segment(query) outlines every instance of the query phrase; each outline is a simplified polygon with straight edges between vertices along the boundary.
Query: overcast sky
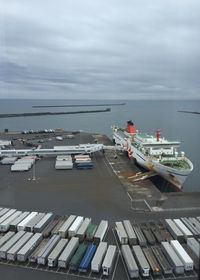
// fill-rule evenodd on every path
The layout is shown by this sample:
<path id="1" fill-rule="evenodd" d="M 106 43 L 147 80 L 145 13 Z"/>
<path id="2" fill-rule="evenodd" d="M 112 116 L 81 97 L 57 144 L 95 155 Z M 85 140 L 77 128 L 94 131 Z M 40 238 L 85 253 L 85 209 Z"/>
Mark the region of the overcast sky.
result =
<path id="1" fill-rule="evenodd" d="M 65 98 L 74 99 L 89 98 L 98 99 L 105 98 L 110 99 L 171 98 L 200 98 L 200 0 L 79 0 L 9 0 L 1 2 L 0 15 L 0 98 Z"/>

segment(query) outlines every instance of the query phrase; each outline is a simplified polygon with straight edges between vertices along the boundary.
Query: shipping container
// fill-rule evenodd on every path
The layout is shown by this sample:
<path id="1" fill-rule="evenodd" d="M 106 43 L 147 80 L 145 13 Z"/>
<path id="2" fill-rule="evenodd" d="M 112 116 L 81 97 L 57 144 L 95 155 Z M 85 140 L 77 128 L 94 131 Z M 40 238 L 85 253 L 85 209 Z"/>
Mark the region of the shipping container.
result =
<path id="1" fill-rule="evenodd" d="M 78 216 L 72 224 L 68 230 L 68 236 L 71 237 L 75 236 L 78 230 L 83 222 L 83 218 L 84 219 L 82 216 Z"/>
<path id="2" fill-rule="evenodd" d="M 143 248 L 143 252 L 146 258 L 147 259 L 150 266 L 150 271 L 152 272 L 153 276 L 157 276 L 161 275 L 161 268 L 159 264 L 150 247 L 148 248 Z"/>
<path id="3" fill-rule="evenodd" d="M 128 236 L 128 241 L 130 245 L 136 245 L 137 243 L 137 238 L 132 226 L 129 220 L 125 220 L 123 221 L 124 227 Z"/>
<path id="4" fill-rule="evenodd" d="M 10 230 L 15 231 L 17 231 L 17 225 L 23 220 L 31 213 L 29 212 L 23 212 L 23 213 L 10 223 Z"/>
<path id="5" fill-rule="evenodd" d="M 108 249 L 104 258 L 102 265 L 103 275 L 107 275 L 106 276 L 110 275 L 113 269 L 115 259 L 117 252 L 117 247 L 114 245 L 110 245 L 109 244 Z"/>
<path id="6" fill-rule="evenodd" d="M 107 242 L 100 242 L 98 247 L 92 260 L 91 265 L 91 269 L 93 272 L 97 272 L 98 273 L 100 271 L 103 260 L 103 259 L 105 256 L 107 249 Z"/>
<path id="7" fill-rule="evenodd" d="M 87 248 L 86 252 L 82 260 L 81 261 L 81 262 L 78 269 L 81 272 L 87 272 L 90 267 L 92 259 L 95 253 L 97 246 L 93 244 L 90 244 Z"/>
<path id="8" fill-rule="evenodd" d="M 184 235 L 185 239 L 186 241 L 187 239 L 188 238 L 193 236 L 192 232 L 188 229 L 180 219 L 174 219 L 174 222 L 176 225 Z"/>
<path id="9" fill-rule="evenodd" d="M 13 261 L 15 261 L 17 256 L 17 252 L 22 248 L 33 235 L 33 233 L 27 232 L 14 244 L 15 245 L 11 247 L 7 252 L 7 259 Z"/>
<path id="10" fill-rule="evenodd" d="M 53 217 L 53 213 L 49 212 L 51 213 L 47 213 L 34 227 L 34 232 L 37 233 L 35 232 L 41 233 L 42 231 L 52 219 Z"/>
<path id="11" fill-rule="evenodd" d="M 87 229 L 91 222 L 91 218 L 85 218 L 82 224 L 78 230 L 76 234 L 76 236 L 80 239 L 78 240 L 83 241 L 85 237 Z"/>
<path id="12" fill-rule="evenodd" d="M 9 230 L 10 226 L 10 223 L 16 219 L 22 212 L 21 211 L 17 211 L 15 212 L 9 217 L 0 224 L 0 230 L 1 232 L 5 232 Z"/>
<path id="13" fill-rule="evenodd" d="M 18 231 L 26 229 L 25 228 L 26 224 L 34 218 L 38 213 L 39 212 L 31 212 L 28 216 L 17 225 L 17 229 Z"/>
<path id="14" fill-rule="evenodd" d="M 199 222 L 196 218 L 192 217 L 187 218 L 189 219 L 189 220 L 192 224 L 198 233 L 198 237 L 200 237 L 200 223 Z"/>
<path id="15" fill-rule="evenodd" d="M 172 266 L 171 266 L 166 258 L 163 253 L 160 247 L 156 246 L 152 247 L 151 248 L 153 253 L 160 266 L 162 270 L 163 274 L 167 276 L 172 274 Z"/>
<path id="16" fill-rule="evenodd" d="M 42 239 L 42 235 L 41 233 L 38 233 L 34 234 L 30 240 L 23 246 L 17 254 L 17 260 L 21 262 L 25 262 L 30 254 L 31 254 L 41 241 Z"/>
<path id="17" fill-rule="evenodd" d="M 55 247 L 48 257 L 48 265 L 49 267 L 53 267 L 57 266 L 58 260 L 58 259 L 68 242 L 68 239 L 61 239 Z"/>
<path id="18" fill-rule="evenodd" d="M 17 211 L 15 210 L 17 209 L 9 209 L 9 211 L 7 211 L 4 215 L 0 217 L 0 224 L 8 218 Z"/>
<path id="19" fill-rule="evenodd" d="M 99 225 L 94 235 L 94 241 L 95 243 L 99 243 L 99 242 L 103 241 L 103 240 L 108 229 L 108 221 L 106 220 L 102 220 Z"/>
<path id="20" fill-rule="evenodd" d="M 133 253 L 133 254 L 136 260 L 137 264 L 139 268 L 140 273 L 142 277 L 148 277 L 150 274 L 150 267 L 142 250 L 140 246 L 138 245 L 134 245 L 133 247 L 132 245 Z"/>
<path id="21" fill-rule="evenodd" d="M 193 270 L 193 268 L 194 264 L 192 259 L 191 258 L 187 253 L 179 242 L 180 241 L 175 240 L 171 240 L 170 243 L 172 247 L 184 265 L 184 269 L 187 271 L 189 271 Z"/>
<path id="22" fill-rule="evenodd" d="M 200 245 L 198 241 L 194 238 L 188 238 L 187 240 L 187 244 L 198 258 L 200 258 Z"/>
<path id="23" fill-rule="evenodd" d="M 128 244 L 128 236 L 122 223 L 123 222 L 115 222 L 115 227 L 117 234 L 120 244 Z"/>
<path id="24" fill-rule="evenodd" d="M 183 247 L 188 254 L 192 259 L 194 264 L 194 268 L 195 270 L 199 270 L 199 259 L 191 249 L 191 248 L 186 245 L 188 244 L 182 244 Z"/>
<path id="25" fill-rule="evenodd" d="M 37 258 L 39 254 L 44 247 L 45 247 L 49 240 L 48 239 L 44 239 L 38 244 L 39 245 L 35 247 L 33 251 L 28 257 L 29 262 L 34 263 L 38 262 L 37 261 Z"/>
<path id="26" fill-rule="evenodd" d="M 45 213 L 38 213 L 35 217 L 28 222 L 25 227 L 25 230 L 29 232 L 33 232 L 34 227 L 45 215 Z"/>
<path id="27" fill-rule="evenodd" d="M 133 228 L 137 238 L 138 244 L 143 247 L 148 245 L 147 244 L 146 238 L 145 238 L 143 233 L 140 227 L 136 225 L 134 225 Z"/>
<path id="28" fill-rule="evenodd" d="M 155 224 L 151 222 L 150 225 L 151 230 L 155 237 L 157 242 L 160 243 L 163 241 L 165 241 L 165 239 L 164 239 L 158 226 Z"/>
<path id="29" fill-rule="evenodd" d="M 60 240 L 60 236 L 58 235 L 53 235 L 50 239 L 49 241 L 43 249 L 39 254 L 37 259 L 37 263 L 43 265 L 45 265 L 47 261 L 48 256 L 52 251 L 55 247 L 59 241 Z"/>
<path id="30" fill-rule="evenodd" d="M 76 237 L 72 237 L 68 244 L 67 245 L 58 259 L 58 267 L 62 268 L 66 268 L 68 264 L 72 257 L 79 245 L 79 239 Z"/>
<path id="31" fill-rule="evenodd" d="M 0 249 L 0 258 L 5 259 L 6 259 L 6 255 L 8 250 L 25 234 L 25 232 L 23 231 L 17 233 L 9 239 Z"/>
<path id="32" fill-rule="evenodd" d="M 176 225 L 175 222 L 171 219 L 165 219 L 166 224 L 167 228 L 171 234 L 174 238 L 175 239 L 181 241 L 179 242 L 184 242 L 184 235 Z"/>
<path id="33" fill-rule="evenodd" d="M 64 223 L 59 230 L 59 233 L 60 237 L 64 238 L 66 237 L 68 233 L 68 229 L 69 229 L 71 225 L 74 221 L 76 217 L 75 215 L 70 215 Z"/>
<path id="34" fill-rule="evenodd" d="M 90 224 L 87 229 L 86 234 L 86 240 L 91 241 L 94 239 L 94 236 L 97 229 L 97 225 L 93 224 Z"/>
<path id="35" fill-rule="evenodd" d="M 137 265 L 130 248 L 129 245 L 122 245 L 121 248 L 122 255 L 126 265 L 126 267 L 128 271 L 130 278 L 138 278 L 139 276 L 139 270 Z"/>
<path id="36" fill-rule="evenodd" d="M 3 236 L 0 238 L 0 248 L 9 240 L 10 240 L 11 237 L 14 236 L 15 233 L 11 231 L 8 232 Z"/>
<path id="37" fill-rule="evenodd" d="M 161 245 L 163 252 L 166 257 L 172 266 L 175 274 L 183 274 L 184 272 L 184 266 L 180 259 L 177 255 L 175 251 L 174 251 L 172 247 L 169 243 L 170 242 L 162 242 Z"/>
<path id="38" fill-rule="evenodd" d="M 47 238 L 52 235 L 52 232 L 55 227 L 56 227 L 59 222 L 59 216 L 57 216 L 52 220 L 50 221 L 44 229 L 43 228 L 42 234 L 44 238 Z"/>
<path id="39" fill-rule="evenodd" d="M 83 244 L 80 244 L 77 250 L 73 256 L 69 263 L 69 266 L 70 270 L 77 270 L 85 253 L 87 249 L 87 245 L 82 243 Z"/>

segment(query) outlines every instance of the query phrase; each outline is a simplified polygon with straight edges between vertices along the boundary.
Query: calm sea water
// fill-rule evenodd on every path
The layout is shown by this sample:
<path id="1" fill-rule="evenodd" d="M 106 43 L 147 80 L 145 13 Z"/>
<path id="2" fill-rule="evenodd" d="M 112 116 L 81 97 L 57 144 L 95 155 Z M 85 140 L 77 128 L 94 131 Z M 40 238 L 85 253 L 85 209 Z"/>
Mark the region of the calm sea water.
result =
<path id="1" fill-rule="evenodd" d="M 72 115 L 49 116 L 12 118 L 0 119 L 0 130 L 3 131 L 6 127 L 10 130 L 40 129 L 47 128 L 63 128 L 67 130 L 83 130 L 89 132 L 94 132 L 106 134 L 111 137 L 111 125 L 115 124 L 122 127 L 125 126 L 127 120 L 133 120 L 137 128 L 143 132 L 154 133 L 157 128 L 161 128 L 162 136 L 170 140 L 181 140 L 181 148 L 194 164 L 194 170 L 187 179 L 184 185 L 184 191 L 200 191 L 200 115 L 196 114 L 187 114 L 176 112 L 180 110 L 199 111 L 200 105 L 200 100 L 186 101 L 177 100 L 169 101 L 136 101 L 132 101 L 86 100 L 0 100 L 0 113 L 12 113 L 48 111 L 68 111 L 100 109 L 105 107 L 47 108 L 32 108 L 33 105 L 87 104 L 117 103 L 124 102 L 127 104 L 123 106 L 115 106 L 111 107 L 111 112 L 103 113 Z"/>

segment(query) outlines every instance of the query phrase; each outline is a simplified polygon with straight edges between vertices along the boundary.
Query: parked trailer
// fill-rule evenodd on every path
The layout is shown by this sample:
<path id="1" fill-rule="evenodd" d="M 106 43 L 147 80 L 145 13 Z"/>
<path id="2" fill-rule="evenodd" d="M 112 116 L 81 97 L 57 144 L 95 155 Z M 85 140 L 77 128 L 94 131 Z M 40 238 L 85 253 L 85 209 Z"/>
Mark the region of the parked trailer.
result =
<path id="1" fill-rule="evenodd" d="M 184 235 L 185 239 L 186 241 L 187 239 L 188 238 L 193 236 L 193 234 L 185 225 L 180 219 L 174 219 L 174 222 L 176 225 Z"/>
<path id="2" fill-rule="evenodd" d="M 86 234 L 86 240 L 91 241 L 93 240 L 95 233 L 97 229 L 97 225 L 93 224 L 90 224 L 87 229 Z"/>
<path id="3" fill-rule="evenodd" d="M 100 242 L 98 247 L 93 258 L 91 262 L 91 268 L 92 272 L 98 272 L 100 271 L 103 260 L 103 259 L 105 256 L 107 249 L 107 242 Z"/>
<path id="4" fill-rule="evenodd" d="M 141 229 L 147 241 L 150 245 L 155 245 L 156 241 L 154 236 L 153 233 L 152 233 L 150 228 L 147 228 L 147 226 L 142 226 Z"/>
<path id="5" fill-rule="evenodd" d="M 68 243 L 68 239 L 61 239 L 55 247 L 48 257 L 48 265 L 49 267 L 53 267 L 57 266 L 58 259 L 60 255 L 64 249 L 67 243 Z"/>
<path id="6" fill-rule="evenodd" d="M 38 213 L 38 215 L 37 215 L 31 220 L 26 224 L 25 229 L 25 230 L 29 232 L 33 232 L 34 227 L 45 215 L 45 213 Z"/>
<path id="7" fill-rule="evenodd" d="M 191 248 L 186 245 L 188 244 L 184 244 L 182 245 L 185 250 L 192 259 L 193 261 L 195 270 L 199 270 L 199 259 L 194 253 L 191 249 Z"/>
<path id="8" fill-rule="evenodd" d="M 85 218 L 82 224 L 78 230 L 76 234 L 76 236 L 80 239 L 78 240 L 83 241 L 85 237 L 87 229 L 91 222 L 91 218 Z"/>
<path id="9" fill-rule="evenodd" d="M 108 229 L 108 221 L 106 220 L 102 220 L 99 225 L 97 229 L 95 234 L 94 235 L 94 242 L 98 243 L 102 241 L 103 241 L 103 240 Z"/>
<path id="10" fill-rule="evenodd" d="M 137 243 L 137 238 L 132 226 L 129 220 L 125 220 L 123 221 L 124 227 L 128 236 L 128 241 L 130 245 L 136 245 Z"/>
<path id="11" fill-rule="evenodd" d="M 192 232 L 195 237 L 198 237 L 199 235 L 198 231 L 196 229 L 193 225 L 189 220 L 188 218 L 181 218 L 181 221 L 187 226 L 185 227 L 189 227 L 187 228 Z"/>
<path id="12" fill-rule="evenodd" d="M 192 217 L 187 218 L 189 219 L 189 220 L 195 228 L 197 231 L 200 237 L 200 223 L 199 222 L 196 218 Z"/>
<path id="13" fill-rule="evenodd" d="M 31 213 L 29 212 L 23 212 L 23 213 L 10 223 L 10 230 L 15 231 L 17 230 L 17 225 L 23 220 Z"/>
<path id="14" fill-rule="evenodd" d="M 150 273 L 150 267 L 141 248 L 139 245 L 136 245 L 132 246 L 134 256 L 137 262 L 140 272 L 141 276 L 146 277 L 148 277 Z"/>
<path id="15" fill-rule="evenodd" d="M 83 222 L 83 218 L 84 219 L 82 216 L 78 216 L 72 224 L 68 230 L 68 236 L 71 237 L 75 236 L 78 230 Z"/>
<path id="16" fill-rule="evenodd" d="M 43 239 L 39 244 L 28 257 L 29 262 L 34 263 L 38 262 L 37 261 L 37 258 L 42 249 L 45 247 L 48 242 L 48 239 Z"/>
<path id="17" fill-rule="evenodd" d="M 115 227 L 117 234 L 120 244 L 128 244 L 128 236 L 122 223 L 123 222 L 116 222 L 115 225 Z"/>
<path id="18" fill-rule="evenodd" d="M 74 221 L 76 217 L 75 215 L 70 215 L 64 223 L 60 229 L 59 232 L 60 237 L 65 238 L 67 236 L 68 230 L 69 229 L 71 225 Z"/>
<path id="19" fill-rule="evenodd" d="M 163 274 L 167 276 L 167 275 L 171 275 L 172 273 L 172 268 L 168 261 L 164 255 L 160 247 L 156 246 L 152 247 L 151 246 L 152 251 L 162 270 Z"/>
<path id="20" fill-rule="evenodd" d="M 10 209 L 10 210 L 6 212 L 3 216 L 0 217 L 0 224 L 8 218 L 17 211 L 15 210 L 17 209 Z"/>
<path id="21" fill-rule="evenodd" d="M 62 226 L 64 223 L 66 219 L 66 216 L 61 216 L 59 219 L 58 223 L 56 225 L 53 229 L 51 233 L 52 235 L 55 234 L 59 234 L 59 231 Z"/>
<path id="22" fill-rule="evenodd" d="M 194 253 L 199 259 L 200 257 L 200 245 L 198 241 L 194 238 L 188 238 L 187 240 L 187 244 L 188 246 Z"/>
<path id="23" fill-rule="evenodd" d="M 87 249 L 87 245 L 82 243 L 83 244 L 80 244 L 77 250 L 71 260 L 69 264 L 70 271 L 71 270 L 77 270 L 84 255 Z"/>
<path id="24" fill-rule="evenodd" d="M 130 278 L 138 278 L 139 276 L 139 269 L 134 258 L 130 248 L 129 245 L 122 245 L 121 248 L 122 255 L 126 265 Z"/>
<path id="25" fill-rule="evenodd" d="M 31 254 L 41 241 L 42 239 L 42 234 L 40 233 L 35 233 L 32 237 L 20 250 L 17 254 L 17 260 L 20 262 L 25 262 L 30 254 Z"/>
<path id="26" fill-rule="evenodd" d="M 139 226 L 135 225 L 134 224 L 133 228 L 137 237 L 138 243 L 141 247 L 146 246 L 147 246 L 147 243 L 146 238 L 145 238 L 143 233 Z"/>
<path id="27" fill-rule="evenodd" d="M 9 239 L 0 249 L 0 258 L 5 259 L 6 259 L 6 255 L 8 250 L 25 234 L 25 232 L 23 231 L 17 233 Z"/>
<path id="28" fill-rule="evenodd" d="M 0 210 L 0 217 L 1 217 L 11 209 L 9 208 L 4 208 Z"/>
<path id="29" fill-rule="evenodd" d="M 174 238 L 175 239 L 179 240 L 180 242 L 184 242 L 184 235 L 176 225 L 174 221 L 171 219 L 165 219 L 166 224 L 167 228 L 171 234 Z"/>
<path id="30" fill-rule="evenodd" d="M 43 249 L 39 254 L 37 259 L 37 263 L 43 265 L 45 265 L 47 261 L 48 256 L 52 251 L 56 245 L 59 241 L 60 240 L 60 236 L 58 235 L 53 235 L 50 239 L 49 241 Z"/>
<path id="31" fill-rule="evenodd" d="M 163 239 L 163 241 L 169 241 L 174 239 L 170 233 L 166 226 L 166 222 L 164 225 L 164 223 L 160 221 L 161 222 L 157 223 L 157 225 L 160 231 L 161 235 Z"/>
<path id="32" fill-rule="evenodd" d="M 110 245 L 109 244 L 108 249 L 104 258 L 102 266 L 103 274 L 104 275 L 108 275 L 106 276 L 110 275 L 113 269 L 114 262 L 117 252 L 117 247 L 114 245 Z"/>
<path id="33" fill-rule="evenodd" d="M 170 243 L 172 247 L 184 265 L 184 269 L 187 271 L 189 271 L 193 270 L 193 268 L 194 264 L 192 259 L 191 258 L 187 253 L 179 242 L 180 241 L 175 240 L 171 240 Z"/>
<path id="34" fill-rule="evenodd" d="M 27 232 L 26 232 L 17 242 L 15 245 L 10 248 L 7 252 L 7 259 L 13 261 L 15 261 L 17 256 L 17 252 L 22 248 L 33 235 L 33 233 Z"/>
<path id="35" fill-rule="evenodd" d="M 31 212 L 27 217 L 18 224 L 17 229 L 19 231 L 24 230 L 27 223 L 33 219 L 38 213 L 39 212 Z"/>
<path id="36" fill-rule="evenodd" d="M 58 267 L 62 268 L 66 268 L 69 262 L 79 245 L 79 239 L 76 237 L 72 237 L 68 244 L 67 245 L 58 259 Z"/>
<path id="37" fill-rule="evenodd" d="M 18 217 L 22 212 L 23 211 L 17 211 L 15 212 L 9 217 L 0 224 L 0 230 L 1 232 L 5 232 L 9 230 L 8 229 L 10 228 L 10 223 Z"/>
<path id="38" fill-rule="evenodd" d="M 152 251 L 151 248 L 143 248 L 143 252 L 146 258 L 147 259 L 150 266 L 150 269 L 153 275 L 156 276 L 160 275 L 161 273 L 161 268 Z"/>
<path id="39" fill-rule="evenodd" d="M 178 275 L 179 274 L 183 274 L 184 272 L 184 266 L 180 259 L 169 243 L 170 242 L 162 242 L 161 245 L 164 254 L 173 267 L 174 272 Z"/>
<path id="40" fill-rule="evenodd" d="M 77 269 L 81 272 L 87 272 L 90 266 L 91 262 L 96 250 L 97 246 L 93 244 L 90 244 L 87 248 L 86 252 L 79 266 L 79 269 Z"/>
<path id="41" fill-rule="evenodd" d="M 4 235 L 4 236 L 0 238 L 0 248 L 13 236 L 14 236 L 15 233 L 11 231 L 10 231 L 8 232 Z"/>
<path id="42" fill-rule="evenodd" d="M 160 230 L 158 226 L 153 223 L 150 223 L 150 226 L 151 230 L 155 237 L 157 242 L 160 243 L 163 241 L 165 241 L 165 238 L 164 240 Z"/>
<path id="43" fill-rule="evenodd" d="M 53 220 L 49 221 L 51 222 L 46 226 L 42 232 L 43 237 L 46 238 L 50 236 L 53 230 L 58 223 L 59 221 L 59 216 L 56 216 Z"/>
<path id="44" fill-rule="evenodd" d="M 37 233 L 41 233 L 42 231 L 52 219 L 53 217 L 53 213 L 49 212 L 51 213 L 47 213 L 34 227 L 34 232 Z"/>

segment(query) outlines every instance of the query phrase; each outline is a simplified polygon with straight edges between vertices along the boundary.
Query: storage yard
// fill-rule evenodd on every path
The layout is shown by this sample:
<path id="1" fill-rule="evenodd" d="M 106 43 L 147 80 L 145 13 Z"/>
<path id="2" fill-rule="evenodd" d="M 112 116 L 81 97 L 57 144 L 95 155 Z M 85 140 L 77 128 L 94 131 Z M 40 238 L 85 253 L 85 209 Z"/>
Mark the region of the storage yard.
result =
<path id="1" fill-rule="evenodd" d="M 76 157 L 44 157 L 34 162 L 32 169 L 25 172 L 11 172 L 10 165 L 2 164 L 0 169 L 0 271 L 5 280 L 10 278 L 23 279 L 79 279 L 141 279 L 146 274 L 147 279 L 198 279 L 199 267 L 200 210 L 199 205 L 199 194 L 173 194 L 161 193 L 149 179 L 137 183 L 126 180 L 124 172 L 139 172 L 139 168 L 134 165 L 121 153 L 107 151 L 94 153 L 90 158 L 84 156 L 77 158 L 77 164 L 82 164 L 80 169 L 75 164 Z M 84 133 L 76 133 L 73 139 L 66 138 L 63 132 L 63 141 L 60 145 L 69 145 L 81 143 L 93 143 L 97 140 L 110 144 L 109 139 L 103 136 Z M 59 145 L 56 140 L 43 142 L 42 147 L 47 148 L 51 145 Z M 16 148 L 24 148 L 21 141 L 12 139 Z M 64 165 L 60 164 L 62 170 L 55 169 L 57 161 L 66 162 Z M 12 138 L 19 139 L 17 134 L 3 136 Z M 36 137 L 32 135 L 23 135 L 23 138 Z M 9 164 L 13 164 L 17 159 L 11 159 Z M 34 142 L 39 138 L 30 140 Z M 176 239 L 179 243 L 172 241 Z M 184 253 L 185 258 L 181 258 Z"/>

